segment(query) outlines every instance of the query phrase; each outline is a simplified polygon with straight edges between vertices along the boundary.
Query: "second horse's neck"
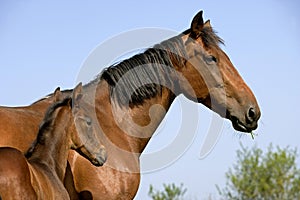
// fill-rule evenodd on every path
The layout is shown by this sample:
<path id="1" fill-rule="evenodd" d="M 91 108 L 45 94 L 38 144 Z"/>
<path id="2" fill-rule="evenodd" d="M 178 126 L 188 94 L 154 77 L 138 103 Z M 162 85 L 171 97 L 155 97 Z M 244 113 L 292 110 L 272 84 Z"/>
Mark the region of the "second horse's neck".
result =
<path id="1" fill-rule="evenodd" d="M 39 165 L 41 164 L 48 167 L 51 171 L 55 171 L 59 179 L 63 181 L 67 164 L 68 155 L 71 145 L 70 133 L 66 128 L 70 121 L 69 117 L 64 117 L 67 115 L 69 116 L 69 110 L 63 110 L 59 117 L 56 117 L 52 123 L 49 128 L 44 129 L 42 133 L 39 133 L 42 138 L 39 142 L 38 140 L 37 143 L 32 154 L 28 159 L 31 164 L 35 164 Z M 58 120 L 64 120 L 64 122 L 58 122 Z"/>

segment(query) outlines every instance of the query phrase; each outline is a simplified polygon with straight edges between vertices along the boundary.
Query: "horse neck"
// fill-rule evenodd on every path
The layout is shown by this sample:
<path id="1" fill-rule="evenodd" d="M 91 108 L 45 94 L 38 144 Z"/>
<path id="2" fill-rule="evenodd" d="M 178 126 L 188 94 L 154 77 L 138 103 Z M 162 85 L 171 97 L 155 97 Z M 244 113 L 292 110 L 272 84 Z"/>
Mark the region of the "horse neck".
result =
<path id="1" fill-rule="evenodd" d="M 85 86 L 85 91 L 90 91 L 90 95 L 85 95 L 85 98 L 93 97 L 87 101 L 95 105 L 96 116 L 105 135 L 103 139 L 108 137 L 108 141 L 104 143 L 108 151 L 115 146 L 128 152 L 133 152 L 139 155 L 143 151 L 154 132 L 161 122 L 177 94 L 177 85 L 176 74 L 174 66 L 182 66 L 183 61 L 180 56 L 185 53 L 183 50 L 183 43 L 180 37 L 176 37 L 150 48 L 144 52 L 108 68 L 96 79 Z"/>
<path id="2" fill-rule="evenodd" d="M 161 95 L 153 98 L 146 101 L 140 106 L 129 110 L 129 113 L 132 113 L 131 116 L 132 121 L 138 128 L 135 130 L 139 131 L 132 136 L 137 136 L 138 140 L 136 140 L 138 143 L 136 152 L 142 153 L 154 133 L 164 118 L 174 100 L 176 96 L 174 94 L 169 88 L 163 87 Z M 144 116 L 143 113 L 148 113 Z"/>
<path id="3" fill-rule="evenodd" d="M 40 130 L 39 134 L 40 140 L 37 140 L 36 144 L 32 153 L 32 154 L 28 160 L 32 164 L 47 166 L 50 170 L 55 172 L 60 180 L 63 181 L 67 164 L 68 153 L 71 147 L 71 134 L 66 127 L 71 126 L 72 119 L 71 118 L 70 110 L 62 108 L 58 108 L 60 109 L 57 114 L 52 120 L 51 124 L 43 130 Z"/>
<path id="4" fill-rule="evenodd" d="M 90 89 L 95 86 L 90 86 L 86 91 L 93 91 L 93 95 L 85 95 L 85 98 L 94 97 L 93 101 L 96 113 L 99 124 L 105 135 L 102 139 L 104 140 L 105 146 L 109 152 L 111 148 L 115 148 L 115 146 L 128 152 L 133 152 L 137 155 L 141 154 L 170 107 L 176 96 L 174 94 L 168 87 L 162 87 L 160 93 L 153 97 L 148 99 L 144 99 L 143 103 L 131 106 L 120 106 L 110 94 L 110 86 L 105 80 L 101 80 L 94 89 Z M 109 141 L 105 142 L 106 137 Z"/>
<path id="5" fill-rule="evenodd" d="M 97 118 L 101 129 L 101 141 L 107 150 L 108 158 L 107 164 L 116 167 L 121 170 L 139 172 L 138 166 L 139 158 L 157 128 L 166 114 L 175 98 L 174 94 L 166 88 L 162 88 L 162 96 L 159 95 L 150 99 L 145 100 L 144 103 L 138 106 L 130 107 L 120 107 L 114 103 L 109 94 L 109 87 L 106 81 L 101 81 L 97 88 L 96 95 L 94 100 L 95 112 Z"/>

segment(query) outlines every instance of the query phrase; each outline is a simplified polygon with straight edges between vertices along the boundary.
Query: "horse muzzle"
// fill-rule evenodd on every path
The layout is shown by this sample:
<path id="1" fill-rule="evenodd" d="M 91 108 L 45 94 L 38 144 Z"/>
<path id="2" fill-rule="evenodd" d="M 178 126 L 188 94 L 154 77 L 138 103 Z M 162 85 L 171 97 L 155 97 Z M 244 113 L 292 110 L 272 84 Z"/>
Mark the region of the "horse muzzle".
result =
<path id="1" fill-rule="evenodd" d="M 97 154 L 96 152 L 95 158 L 92 160 L 91 161 L 92 164 L 98 167 L 100 166 L 104 166 L 102 165 L 106 162 L 107 158 L 107 153 L 105 149 L 103 148 L 101 148 Z"/>
<path id="2" fill-rule="evenodd" d="M 247 111 L 245 115 L 243 116 L 238 117 L 238 115 L 232 115 L 229 113 L 228 112 L 226 118 L 230 119 L 235 130 L 249 133 L 257 129 L 258 125 L 258 121 L 261 115 L 260 111 L 254 107 L 250 107 Z"/>

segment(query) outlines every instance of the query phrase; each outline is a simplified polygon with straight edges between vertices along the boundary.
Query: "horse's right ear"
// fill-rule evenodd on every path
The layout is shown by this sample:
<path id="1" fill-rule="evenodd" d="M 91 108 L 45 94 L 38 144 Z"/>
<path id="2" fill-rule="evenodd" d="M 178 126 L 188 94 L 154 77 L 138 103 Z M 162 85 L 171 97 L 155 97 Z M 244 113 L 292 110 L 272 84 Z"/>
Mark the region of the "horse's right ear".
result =
<path id="1" fill-rule="evenodd" d="M 54 102 L 57 102 L 62 100 L 62 94 L 60 90 L 60 87 L 57 87 L 54 92 L 53 97 L 54 95 Z"/>
<path id="2" fill-rule="evenodd" d="M 81 82 L 74 88 L 72 96 L 73 103 L 73 106 L 78 106 L 81 99 L 83 95 L 82 94 L 82 84 Z"/>

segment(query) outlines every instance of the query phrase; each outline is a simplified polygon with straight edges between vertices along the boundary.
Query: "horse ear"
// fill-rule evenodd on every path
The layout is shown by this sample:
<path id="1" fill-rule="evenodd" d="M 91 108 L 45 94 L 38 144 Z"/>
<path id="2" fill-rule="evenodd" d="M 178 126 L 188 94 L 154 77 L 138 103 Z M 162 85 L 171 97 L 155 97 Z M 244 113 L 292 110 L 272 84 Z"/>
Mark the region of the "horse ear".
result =
<path id="1" fill-rule="evenodd" d="M 204 25 L 203 16 L 203 11 L 201 11 L 197 13 L 193 19 L 191 25 L 191 36 L 195 39 L 199 36 L 202 29 Z"/>
<path id="2" fill-rule="evenodd" d="M 54 92 L 53 97 L 54 95 L 54 101 L 57 102 L 62 100 L 62 94 L 60 90 L 60 87 L 57 87 Z"/>
<path id="3" fill-rule="evenodd" d="M 82 94 L 82 83 L 80 82 L 74 89 L 72 94 L 73 106 L 79 106 L 79 103 L 83 95 Z"/>
<path id="4" fill-rule="evenodd" d="M 212 26 L 211 25 L 210 20 L 208 20 L 204 23 L 203 27 L 207 28 L 211 30 L 212 30 Z"/>

